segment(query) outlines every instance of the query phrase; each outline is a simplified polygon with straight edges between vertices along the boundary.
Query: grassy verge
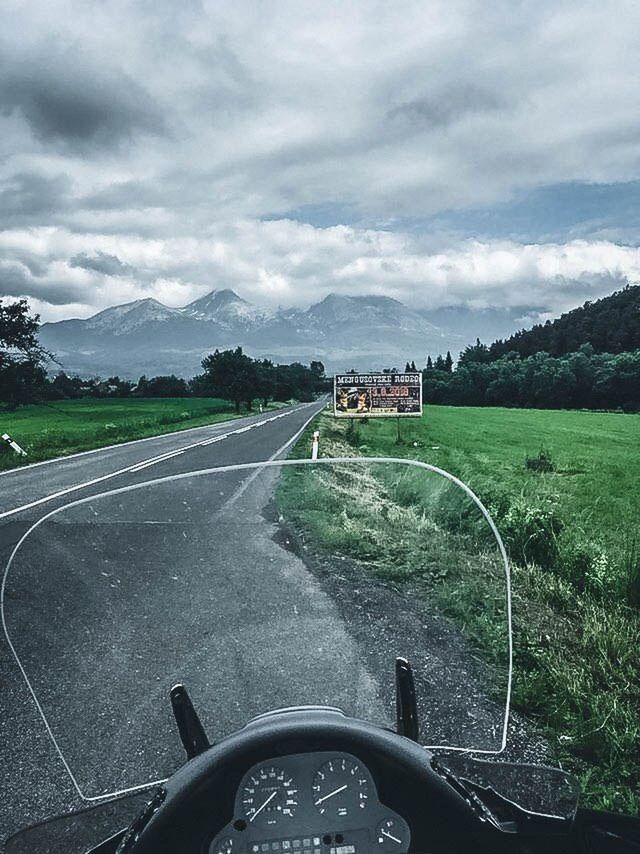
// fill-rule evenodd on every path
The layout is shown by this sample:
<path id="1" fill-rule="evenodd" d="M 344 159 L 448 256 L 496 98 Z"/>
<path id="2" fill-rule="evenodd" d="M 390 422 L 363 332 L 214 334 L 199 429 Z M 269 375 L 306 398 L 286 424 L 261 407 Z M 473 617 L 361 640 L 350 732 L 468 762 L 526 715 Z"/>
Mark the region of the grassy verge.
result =
<path id="1" fill-rule="evenodd" d="M 400 456 L 428 461 L 462 477 L 487 504 L 507 544 L 513 564 L 515 655 L 514 706 L 542 728 L 559 762 L 581 778 L 584 804 L 636 815 L 640 809 L 640 555 L 638 551 L 640 491 L 640 416 L 599 413 L 429 407 L 423 419 L 402 422 L 403 443 L 396 444 L 396 422 L 372 420 L 353 429 L 324 414 L 321 421 L 321 450 L 332 456 L 348 447 L 353 455 Z M 479 619 L 476 608 L 478 590 L 467 582 L 457 585 L 457 604 L 450 610 L 489 660 L 494 656 L 497 642 L 491 632 L 493 621 Z M 305 501 L 283 506 L 315 538 L 338 551 L 349 547 L 334 526 L 313 519 L 314 493 L 307 488 Z M 387 487 L 383 497 L 384 515 L 397 523 L 401 538 L 417 498 Z M 474 533 L 461 514 L 447 512 L 447 502 L 440 499 L 439 508 L 432 508 L 432 517 L 455 538 L 468 538 Z M 425 579 L 425 558 L 417 543 L 411 560 L 391 569 L 397 579 Z M 381 511 L 369 500 L 369 528 L 364 541 L 371 542 Z M 310 437 L 304 436 L 299 446 L 307 453 Z M 372 571 L 382 574 L 390 570 L 371 563 Z"/>
<path id="2" fill-rule="evenodd" d="M 20 457 L 4 444 L 0 442 L 0 470 L 104 446 L 220 422 L 237 417 L 233 405 L 225 400 L 210 398 L 158 398 L 152 399 L 136 398 L 132 399 L 82 399 L 27 406 L 11 412 L 0 411 L 0 433 L 8 433 L 27 451 L 28 457 Z M 244 410 L 239 414 L 246 415 L 248 411 Z M 271 404 L 276 408 L 282 404 Z"/>

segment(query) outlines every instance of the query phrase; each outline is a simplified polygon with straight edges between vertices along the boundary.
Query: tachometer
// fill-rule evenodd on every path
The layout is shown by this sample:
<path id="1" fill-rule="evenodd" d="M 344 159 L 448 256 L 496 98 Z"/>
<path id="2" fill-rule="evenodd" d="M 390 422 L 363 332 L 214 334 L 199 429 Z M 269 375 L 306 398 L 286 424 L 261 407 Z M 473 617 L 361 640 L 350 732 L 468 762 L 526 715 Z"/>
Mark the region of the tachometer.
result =
<path id="1" fill-rule="evenodd" d="M 274 766 L 269 765 L 254 771 L 242 790 L 242 803 L 245 817 L 250 824 L 257 820 L 267 825 L 274 825 L 281 816 L 292 817 L 297 807 L 297 790 L 292 777 L 287 775 L 284 771 Z"/>
<path id="2" fill-rule="evenodd" d="M 312 789 L 314 805 L 320 814 L 335 817 L 340 817 L 352 815 L 366 808 L 369 796 L 369 781 L 367 775 L 356 761 L 346 758 L 339 758 L 327 762 L 319 769 L 314 778 Z"/>

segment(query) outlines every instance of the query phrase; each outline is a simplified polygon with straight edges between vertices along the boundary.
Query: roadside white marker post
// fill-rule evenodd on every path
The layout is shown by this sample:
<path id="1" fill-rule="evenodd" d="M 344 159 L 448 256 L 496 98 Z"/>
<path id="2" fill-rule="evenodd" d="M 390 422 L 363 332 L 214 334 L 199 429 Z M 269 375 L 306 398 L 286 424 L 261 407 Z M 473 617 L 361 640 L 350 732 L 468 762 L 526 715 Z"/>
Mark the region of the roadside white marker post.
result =
<path id="1" fill-rule="evenodd" d="M 17 453 L 22 456 L 27 456 L 26 452 L 18 443 L 13 440 L 9 434 L 5 433 L 2 435 L 2 439 Z"/>
<path id="2" fill-rule="evenodd" d="M 315 430 L 313 435 L 312 444 L 312 451 L 311 460 L 318 460 L 319 438 L 319 431 Z"/>

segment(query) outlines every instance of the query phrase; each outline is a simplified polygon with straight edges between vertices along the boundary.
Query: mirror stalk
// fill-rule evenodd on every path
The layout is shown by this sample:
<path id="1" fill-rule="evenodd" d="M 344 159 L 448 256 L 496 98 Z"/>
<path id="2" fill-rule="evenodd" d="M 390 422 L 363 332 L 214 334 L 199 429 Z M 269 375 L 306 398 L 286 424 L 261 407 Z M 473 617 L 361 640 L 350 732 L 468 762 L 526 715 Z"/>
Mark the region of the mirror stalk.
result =
<path id="1" fill-rule="evenodd" d="M 396 689 L 396 701 L 397 733 L 418 743 L 419 737 L 418 719 L 415 686 L 412 668 L 408 660 L 397 656 L 395 669 Z"/>
<path id="2" fill-rule="evenodd" d="M 173 712 L 181 740 L 189 760 L 199 755 L 209 748 L 210 744 L 202 724 L 184 685 L 178 683 L 170 690 L 170 698 Z"/>

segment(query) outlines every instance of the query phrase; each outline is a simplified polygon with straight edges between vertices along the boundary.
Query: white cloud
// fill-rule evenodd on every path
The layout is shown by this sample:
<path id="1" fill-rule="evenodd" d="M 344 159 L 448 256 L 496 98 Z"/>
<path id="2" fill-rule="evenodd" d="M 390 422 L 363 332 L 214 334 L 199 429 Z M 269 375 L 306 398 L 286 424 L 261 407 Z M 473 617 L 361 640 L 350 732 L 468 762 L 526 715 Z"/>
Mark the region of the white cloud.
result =
<path id="1" fill-rule="evenodd" d="M 322 229 L 286 220 L 266 222 L 243 220 L 213 228 L 207 239 L 184 238 L 149 239 L 136 236 L 79 234 L 57 229 L 19 230 L 0 232 L 0 251 L 20 271 L 21 294 L 10 288 L 11 296 L 30 293 L 39 298 L 39 309 L 45 319 L 61 316 L 60 304 L 69 303 L 69 313 L 84 316 L 112 304 L 152 296 L 170 305 L 182 305 L 215 287 L 231 287 L 251 301 L 270 309 L 282 305 L 308 305 L 335 291 L 348 294 L 388 294 L 417 307 L 433 308 L 458 303 L 473 306 L 539 307 L 557 313 L 584 300 L 602 296 L 625 282 L 640 280 L 640 249 L 603 241 L 524 245 L 511 242 L 465 241 L 436 253 L 423 250 L 420 239 L 404 234 L 339 226 Z M 116 260 L 126 274 L 110 275 L 70 264 L 78 255 L 101 258 L 100 253 Z M 31 274 L 29 264 L 39 273 Z"/>
<path id="2" fill-rule="evenodd" d="M 86 190 L 125 180 L 154 182 L 161 206 L 204 204 L 208 213 L 224 211 L 247 216 L 321 200 L 347 201 L 383 216 L 431 213 L 452 205 L 483 204 L 506 197 L 515 187 L 570 180 L 623 181 L 638 175 L 637 123 L 638 91 L 629 63 L 635 55 L 640 26 L 640 7 L 631 2 L 524 4 L 469 2 L 447 3 L 271 3 L 268 10 L 252 3 L 157 6 L 152 21 L 145 7 L 117 3 L 48 4 L 45 17 L 32 5 L 16 4 L 13 15 L 5 16 L 7 123 L 22 117 L 21 145 L 16 147 L 14 133 L 5 138 L 6 154 L 25 166 L 25 157 L 53 151 Z M 151 136 L 139 127 L 140 109 L 131 109 L 132 88 L 162 119 L 164 134 L 154 124 Z M 39 85 L 50 94 L 53 83 L 59 109 L 42 114 Z M 59 148 L 60 139 L 85 145 L 81 157 Z M 87 158 L 100 166 L 87 170 Z M 119 140 L 105 149 L 114 134 Z M 37 132 L 27 134 L 29 121 Z"/>
<path id="3" fill-rule="evenodd" d="M 56 0 L 40 5 L 12 1 L 3 15 L 0 74 L 0 248 L 7 263 L 47 262 L 47 273 L 23 275 L 28 295 L 58 306 L 42 313 L 85 313 L 120 300 L 150 295 L 178 304 L 215 286 L 232 286 L 261 304 L 305 304 L 330 291 L 386 293 L 425 306 L 454 301 L 563 308 L 637 275 L 637 250 L 607 242 L 532 245 L 435 239 L 360 227 L 313 228 L 281 217 L 306 205 L 351 212 L 351 223 L 389 223 L 504 202 L 520 190 L 564 182 L 627 182 L 640 176 L 637 121 L 640 97 L 635 70 L 640 28 L 640 6 L 630 0 L 610 2 L 483 3 L 477 0 L 342 3 L 282 0 L 267 3 L 155 3 L 152 16 L 144 3 Z M 68 266 L 68 258 L 102 252 L 136 269 L 116 279 Z M 3 285 L 14 290 L 20 284 L 15 275 Z"/>

